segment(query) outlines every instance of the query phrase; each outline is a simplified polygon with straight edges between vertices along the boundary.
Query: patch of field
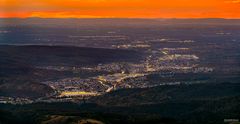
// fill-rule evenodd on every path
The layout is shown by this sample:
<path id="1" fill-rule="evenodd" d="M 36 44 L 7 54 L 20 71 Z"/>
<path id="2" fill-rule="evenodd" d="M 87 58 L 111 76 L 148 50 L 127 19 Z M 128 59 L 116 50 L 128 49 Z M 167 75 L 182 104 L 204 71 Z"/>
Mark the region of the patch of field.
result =
<path id="1" fill-rule="evenodd" d="M 96 96 L 100 94 L 92 92 L 78 91 L 71 91 L 73 92 L 69 91 L 65 91 L 67 92 L 62 92 L 60 95 L 60 97 L 65 97 L 78 96 Z"/>

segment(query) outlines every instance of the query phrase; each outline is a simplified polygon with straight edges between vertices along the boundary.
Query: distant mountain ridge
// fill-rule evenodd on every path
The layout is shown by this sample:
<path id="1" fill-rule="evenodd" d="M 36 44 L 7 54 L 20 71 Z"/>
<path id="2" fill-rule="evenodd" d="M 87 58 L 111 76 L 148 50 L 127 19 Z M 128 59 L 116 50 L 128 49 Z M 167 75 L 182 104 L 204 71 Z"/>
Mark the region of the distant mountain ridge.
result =
<path id="1" fill-rule="evenodd" d="M 174 18 L 167 19 L 169 18 L 163 19 L 165 18 L 155 18 L 151 19 L 141 18 L 60 18 L 62 19 L 56 18 L 0 18 L 0 24 L 2 24 L 2 26 L 15 25 L 33 25 L 31 26 L 37 25 L 48 26 L 53 25 L 57 25 L 62 26 L 60 25 L 71 26 L 78 25 L 91 27 L 98 26 L 140 26 L 144 24 L 149 26 L 154 25 L 175 25 L 179 24 L 190 25 L 188 24 L 201 25 L 199 24 L 207 25 L 211 24 L 212 25 L 240 25 L 240 19 L 233 19 L 213 18 L 208 18 L 190 19 L 184 18 L 180 19 Z"/>

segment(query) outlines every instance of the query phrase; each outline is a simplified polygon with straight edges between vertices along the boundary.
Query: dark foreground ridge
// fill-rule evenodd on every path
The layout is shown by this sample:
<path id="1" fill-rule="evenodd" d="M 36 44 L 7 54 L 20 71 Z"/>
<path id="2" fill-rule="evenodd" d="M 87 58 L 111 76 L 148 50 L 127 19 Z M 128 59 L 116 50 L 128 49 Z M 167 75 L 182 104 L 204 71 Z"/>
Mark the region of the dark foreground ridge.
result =
<path id="1" fill-rule="evenodd" d="M 84 104 L 66 103 L 38 103 L 26 105 L 13 105 L 1 104 L 0 107 L 1 113 L 0 122 L 5 124 L 10 123 L 23 123 L 28 124 L 34 123 L 65 124 L 75 123 L 89 119 L 98 120 L 100 122 L 108 124 L 119 124 L 123 123 L 130 124 L 147 124 L 149 123 L 156 124 L 225 124 L 223 119 L 234 118 L 238 119 L 240 116 L 240 111 L 238 106 L 240 105 L 240 85 L 233 83 L 210 83 L 208 84 L 201 84 L 169 86 L 162 86 L 153 88 L 139 89 L 129 89 L 117 91 L 109 94 L 103 97 L 97 97 Z"/>

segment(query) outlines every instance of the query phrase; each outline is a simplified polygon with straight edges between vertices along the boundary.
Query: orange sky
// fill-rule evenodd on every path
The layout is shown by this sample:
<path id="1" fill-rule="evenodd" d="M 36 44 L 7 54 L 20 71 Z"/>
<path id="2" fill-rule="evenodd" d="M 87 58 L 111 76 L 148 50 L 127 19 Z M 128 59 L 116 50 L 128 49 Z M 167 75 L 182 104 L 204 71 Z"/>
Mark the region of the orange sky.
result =
<path id="1" fill-rule="evenodd" d="M 58 18 L 66 18 L 70 17 L 85 18 L 240 18 L 240 0 L 0 0 L 0 17 L 19 17 L 23 18 L 28 17 Z"/>

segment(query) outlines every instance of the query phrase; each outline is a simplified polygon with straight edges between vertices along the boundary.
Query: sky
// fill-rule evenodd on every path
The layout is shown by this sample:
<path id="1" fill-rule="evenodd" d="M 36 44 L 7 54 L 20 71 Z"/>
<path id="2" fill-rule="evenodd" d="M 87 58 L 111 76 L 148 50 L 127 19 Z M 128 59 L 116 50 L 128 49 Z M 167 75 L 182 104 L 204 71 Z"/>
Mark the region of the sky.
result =
<path id="1" fill-rule="evenodd" d="M 52 18 L 240 18 L 240 0 L 0 0 L 0 18 L 16 17 L 23 18 L 31 17 Z"/>

